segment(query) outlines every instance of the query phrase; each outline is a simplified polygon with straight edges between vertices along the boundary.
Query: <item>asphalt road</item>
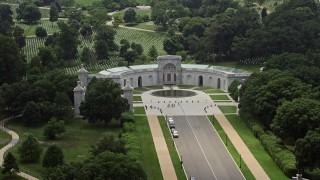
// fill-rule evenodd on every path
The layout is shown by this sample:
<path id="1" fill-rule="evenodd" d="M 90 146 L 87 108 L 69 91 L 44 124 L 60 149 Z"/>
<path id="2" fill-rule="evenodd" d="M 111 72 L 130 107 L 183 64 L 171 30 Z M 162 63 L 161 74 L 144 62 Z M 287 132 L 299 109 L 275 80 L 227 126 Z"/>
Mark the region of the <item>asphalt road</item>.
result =
<path id="1" fill-rule="evenodd" d="M 177 130 L 179 134 L 179 138 L 174 139 L 183 162 L 187 176 L 189 177 L 193 176 L 197 178 L 197 180 L 236 180 L 245 179 L 223 144 L 218 135 L 213 128 L 211 124 L 208 120 L 206 116 L 174 116 L 173 118 L 175 122 Z"/>

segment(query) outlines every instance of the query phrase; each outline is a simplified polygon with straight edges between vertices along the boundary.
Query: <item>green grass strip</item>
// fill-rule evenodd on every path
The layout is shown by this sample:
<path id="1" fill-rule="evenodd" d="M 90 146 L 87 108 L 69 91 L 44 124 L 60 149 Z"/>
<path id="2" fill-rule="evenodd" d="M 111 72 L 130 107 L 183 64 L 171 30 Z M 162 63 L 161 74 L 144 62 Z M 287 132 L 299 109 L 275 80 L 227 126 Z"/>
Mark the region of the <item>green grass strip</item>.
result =
<path id="1" fill-rule="evenodd" d="M 133 96 L 133 101 L 142 101 L 142 100 L 141 96 Z"/>
<path id="2" fill-rule="evenodd" d="M 240 136 L 250 150 L 251 152 L 265 171 L 268 175 L 270 179 L 284 180 L 288 179 L 275 163 L 268 153 L 266 152 L 260 142 L 253 134 L 247 126 L 246 124 L 239 116 L 235 115 L 226 115 L 226 117 Z"/>
<path id="3" fill-rule="evenodd" d="M 185 174 L 181 165 L 181 163 L 177 152 L 172 139 L 171 134 L 168 128 L 164 117 L 162 116 L 158 116 L 159 122 L 168 148 L 172 162 L 176 172 L 177 178 L 180 180 L 185 180 L 186 178 Z"/>
<path id="4" fill-rule="evenodd" d="M 227 144 L 227 148 L 230 153 L 232 157 L 235 161 L 238 166 L 240 165 L 240 156 L 239 154 L 231 142 L 228 140 Z M 255 179 L 251 172 L 247 166 L 244 161 L 241 161 L 241 167 L 240 169 L 243 174 L 247 180 L 253 180 Z M 224 142 L 225 144 L 225 140 L 226 134 L 218 122 L 214 119 L 214 126 L 217 132 L 221 138 Z M 213 118 L 212 116 L 208 116 L 208 119 L 209 117 L 211 123 L 213 122 Z"/>
<path id="5" fill-rule="evenodd" d="M 134 107 L 134 113 L 137 114 L 145 114 L 145 112 L 144 107 Z"/>
<path id="6" fill-rule="evenodd" d="M 147 178 L 150 179 L 158 180 L 162 180 L 163 178 L 159 162 L 157 156 L 153 140 L 149 126 L 147 119 L 147 117 L 143 116 L 135 116 L 135 118 L 136 130 L 139 136 L 140 142 L 140 147 L 142 156 L 141 160 L 141 164 L 143 168 L 147 175 Z"/>
<path id="7" fill-rule="evenodd" d="M 226 93 L 222 90 L 218 89 L 206 89 L 208 90 L 204 90 L 204 92 L 209 93 Z"/>
<path id="8" fill-rule="evenodd" d="M 228 96 L 226 95 L 210 95 L 211 99 L 214 100 L 230 100 Z"/>
<path id="9" fill-rule="evenodd" d="M 4 131 L 0 131 L 0 139 L 7 139 L 11 140 L 12 138 L 10 134 Z"/>
<path id="10" fill-rule="evenodd" d="M 218 106 L 221 111 L 221 112 L 225 114 L 226 113 L 236 113 L 236 111 L 237 107 L 235 106 Z"/>
<path id="11" fill-rule="evenodd" d="M 197 86 L 189 85 L 179 85 L 179 87 L 178 85 L 179 89 L 191 89 L 196 87 Z"/>

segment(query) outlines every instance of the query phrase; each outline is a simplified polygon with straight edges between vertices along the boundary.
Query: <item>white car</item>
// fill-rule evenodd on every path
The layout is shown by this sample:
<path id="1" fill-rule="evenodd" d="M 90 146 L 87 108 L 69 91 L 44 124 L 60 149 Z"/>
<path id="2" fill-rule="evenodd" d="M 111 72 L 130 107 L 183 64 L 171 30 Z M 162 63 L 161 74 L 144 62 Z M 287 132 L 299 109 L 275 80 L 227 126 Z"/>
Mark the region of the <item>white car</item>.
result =
<path id="1" fill-rule="evenodd" d="M 179 136 L 178 131 L 176 130 L 174 130 L 172 134 L 173 134 L 173 138 L 178 138 Z"/>

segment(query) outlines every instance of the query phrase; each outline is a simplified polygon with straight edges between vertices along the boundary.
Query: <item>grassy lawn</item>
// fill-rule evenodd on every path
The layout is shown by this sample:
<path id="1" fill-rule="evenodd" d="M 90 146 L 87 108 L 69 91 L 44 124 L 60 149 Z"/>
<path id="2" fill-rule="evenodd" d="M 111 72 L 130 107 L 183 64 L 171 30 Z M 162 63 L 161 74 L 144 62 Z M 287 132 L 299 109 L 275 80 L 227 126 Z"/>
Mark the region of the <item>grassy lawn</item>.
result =
<path id="1" fill-rule="evenodd" d="M 238 133 L 247 146 L 250 150 L 254 156 L 266 172 L 270 178 L 270 179 L 285 180 L 289 179 L 289 178 L 285 176 L 275 163 L 270 156 L 264 149 L 260 142 L 252 133 L 243 120 L 239 117 L 235 115 L 227 115 L 226 117 Z"/>
<path id="2" fill-rule="evenodd" d="M 162 116 L 158 116 L 159 122 L 166 141 L 167 146 L 171 157 L 172 162 L 176 172 L 177 176 L 179 180 L 185 180 L 186 178 L 185 174 L 182 168 L 178 154 L 174 145 L 173 146 L 173 141 L 171 135 L 171 134 L 168 128 L 164 117 Z"/>
<path id="3" fill-rule="evenodd" d="M 227 95 L 210 95 L 211 99 L 214 100 L 230 100 Z"/>
<path id="4" fill-rule="evenodd" d="M 66 125 L 66 132 L 58 139 L 53 141 L 49 141 L 44 138 L 43 133 L 43 127 L 31 127 L 33 128 L 23 126 L 22 124 L 11 121 L 9 125 L 9 128 L 18 133 L 20 137 L 19 143 L 8 151 L 12 152 L 18 158 L 17 150 L 21 143 L 29 133 L 34 136 L 40 141 L 43 150 L 42 156 L 49 144 L 56 144 L 62 148 L 64 153 L 65 161 L 66 163 L 75 162 L 82 162 L 87 159 L 90 155 L 89 151 L 91 147 L 91 145 L 95 145 L 98 141 L 105 133 L 109 132 L 113 132 L 117 134 L 123 130 L 115 123 L 105 127 L 104 123 L 90 124 L 89 125 L 87 121 L 78 119 L 74 119 L 70 123 Z M 32 164 L 28 163 L 20 163 L 21 170 L 25 171 L 39 178 L 43 169 L 40 162 Z"/>
<path id="5" fill-rule="evenodd" d="M 142 156 L 141 163 L 143 168 L 147 175 L 147 179 L 161 180 L 163 179 L 162 174 L 159 163 L 154 145 L 153 139 L 151 133 L 147 120 L 147 118 L 142 116 L 135 116 L 135 121 L 137 133 L 139 134 L 141 152 Z"/>
<path id="6" fill-rule="evenodd" d="M 140 23 L 134 26 L 133 27 L 141 29 L 151 30 L 156 31 L 158 28 L 159 27 L 153 24 L 149 24 L 148 22 L 142 22 L 144 23 Z"/>
<path id="7" fill-rule="evenodd" d="M 145 88 L 149 90 L 151 89 L 155 90 L 153 89 L 163 89 L 163 86 L 146 86 Z"/>
<path id="8" fill-rule="evenodd" d="M 8 144 L 12 138 L 11 139 L 11 135 L 4 131 L 0 131 L 0 140 L 2 140 L 0 143 L 0 149 Z"/>
<path id="9" fill-rule="evenodd" d="M 133 96 L 133 101 L 142 101 L 142 100 L 141 96 Z"/>
<path id="10" fill-rule="evenodd" d="M 189 89 L 196 88 L 196 86 L 190 85 L 179 85 L 179 87 L 178 85 L 179 89 Z"/>
<path id="11" fill-rule="evenodd" d="M 222 112 L 222 113 L 226 114 L 224 113 L 236 113 L 236 108 L 237 110 L 236 106 L 218 106 L 219 108 Z"/>
<path id="12" fill-rule="evenodd" d="M 137 114 L 145 114 L 145 112 L 144 107 L 134 107 L 134 113 Z"/>
<path id="13" fill-rule="evenodd" d="M 240 158 L 239 154 L 233 145 L 229 140 L 227 148 L 233 158 L 238 166 L 240 165 Z M 243 174 L 247 180 L 253 180 L 255 179 L 251 172 L 248 168 L 244 161 L 241 162 L 241 167 L 240 169 Z M 218 124 L 216 120 L 215 119 L 214 126 L 217 132 L 222 139 L 224 139 L 225 135 L 225 133 L 219 123 Z M 212 116 L 208 116 L 208 117 L 212 123 L 213 118 Z"/>
<path id="14" fill-rule="evenodd" d="M 200 86 L 196 87 L 195 90 L 198 90 L 203 91 L 207 93 L 226 93 L 222 90 L 218 89 L 214 89 L 210 87 Z"/>
<path id="15" fill-rule="evenodd" d="M 151 90 L 157 89 L 161 89 L 164 87 L 160 86 L 146 86 L 144 87 L 135 87 L 133 93 L 136 94 L 141 94 L 146 91 Z"/>
<path id="16" fill-rule="evenodd" d="M 0 168 L 0 179 L 3 180 L 22 180 L 26 179 L 22 177 L 14 174 L 11 175 L 7 174 L 3 174 L 1 173 L 3 169 L 4 168 Z"/>
<path id="17" fill-rule="evenodd" d="M 90 5 L 94 2 L 98 2 L 102 0 L 75 0 L 76 5 L 77 4 L 86 5 Z"/>

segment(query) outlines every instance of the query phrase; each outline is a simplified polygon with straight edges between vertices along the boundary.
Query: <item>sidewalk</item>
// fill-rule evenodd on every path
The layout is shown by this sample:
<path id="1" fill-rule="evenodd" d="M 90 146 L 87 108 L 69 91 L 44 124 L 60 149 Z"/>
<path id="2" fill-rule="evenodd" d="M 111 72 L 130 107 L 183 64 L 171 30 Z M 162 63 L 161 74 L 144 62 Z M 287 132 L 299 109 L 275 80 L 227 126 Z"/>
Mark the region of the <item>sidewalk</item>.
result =
<path id="1" fill-rule="evenodd" d="M 255 178 L 255 179 L 262 180 L 268 180 L 270 179 L 264 170 L 260 165 L 248 148 L 239 135 L 226 118 L 223 114 L 215 114 L 215 117 L 227 135 L 229 140 L 230 140 L 238 152 L 241 156 L 243 160 L 246 164 Z"/>
<path id="2" fill-rule="evenodd" d="M 4 155 L 6 151 L 18 143 L 19 139 L 19 135 L 15 132 L 9 129 L 2 127 L 1 126 L 1 130 L 6 132 L 11 135 L 12 139 L 11 140 L 7 145 L 0 149 L 0 165 L 2 166 L 4 159 Z M 16 174 L 18 175 L 25 178 L 29 180 L 38 180 L 38 179 L 30 175 L 23 172 L 18 173 Z M 12 117 L 8 117 L 10 118 L 6 118 L 0 121 L 3 125 L 4 124 L 12 119 Z M 15 117 L 18 117 L 22 115 L 19 115 Z"/>
<path id="3" fill-rule="evenodd" d="M 148 115 L 147 117 L 149 125 L 153 139 L 155 147 L 159 162 L 162 173 L 164 180 L 177 180 L 177 178 L 175 170 L 173 166 L 172 162 L 167 146 L 164 136 L 157 118 L 157 116 L 152 116 Z"/>

